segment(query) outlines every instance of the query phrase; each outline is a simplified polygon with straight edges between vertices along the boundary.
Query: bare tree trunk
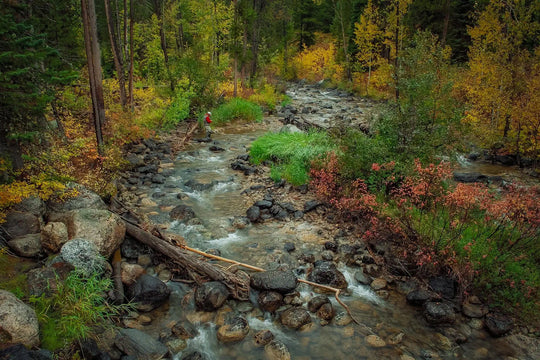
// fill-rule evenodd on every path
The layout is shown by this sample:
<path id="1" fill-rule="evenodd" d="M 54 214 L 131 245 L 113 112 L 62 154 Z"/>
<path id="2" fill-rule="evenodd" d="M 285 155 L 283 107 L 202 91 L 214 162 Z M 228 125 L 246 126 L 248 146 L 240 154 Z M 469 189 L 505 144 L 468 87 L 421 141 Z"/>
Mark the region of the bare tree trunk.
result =
<path id="1" fill-rule="evenodd" d="M 129 80 L 129 98 L 130 108 L 133 113 L 134 110 L 134 97 L 133 90 L 134 56 L 134 19 L 133 10 L 134 12 L 133 1 L 135 0 L 130 0 L 129 23 L 130 23 L 129 28 L 129 53 L 130 57 Z"/>
<path id="2" fill-rule="evenodd" d="M 395 43 L 395 96 L 396 100 L 399 99 L 399 45 L 399 41 L 400 19 L 400 0 L 396 0 L 396 20 Z"/>
<path id="3" fill-rule="evenodd" d="M 444 47 L 446 43 L 447 36 L 449 23 L 450 13 L 450 0 L 446 0 L 445 3 L 444 8 L 444 12 L 445 16 L 444 18 L 443 29 L 441 37 L 441 46 Z"/>
<path id="4" fill-rule="evenodd" d="M 104 0 L 109 34 L 115 67 L 119 84 L 120 98 L 122 107 L 125 108 L 127 103 L 125 86 L 124 71 L 123 61 L 122 60 L 120 47 L 119 47 L 113 21 L 109 2 L 111 0 Z"/>
<path id="5" fill-rule="evenodd" d="M 169 64 L 169 59 L 168 55 L 166 39 L 164 25 L 164 12 L 162 6 L 164 6 L 164 1 L 158 0 L 154 0 L 155 12 L 158 19 L 159 24 L 160 44 L 162 49 L 167 76 L 169 79 L 170 87 L 173 92 L 175 88 L 170 71 Z"/>
<path id="6" fill-rule="evenodd" d="M 85 46 L 87 58 L 91 96 L 92 99 L 94 123 L 98 150 L 99 155 L 103 155 L 103 138 L 102 129 L 105 122 L 105 116 L 101 69 L 100 58 L 100 53 L 97 35 L 97 29 L 95 13 L 95 5 L 94 0 L 81 0 L 81 6 L 84 34 Z"/>

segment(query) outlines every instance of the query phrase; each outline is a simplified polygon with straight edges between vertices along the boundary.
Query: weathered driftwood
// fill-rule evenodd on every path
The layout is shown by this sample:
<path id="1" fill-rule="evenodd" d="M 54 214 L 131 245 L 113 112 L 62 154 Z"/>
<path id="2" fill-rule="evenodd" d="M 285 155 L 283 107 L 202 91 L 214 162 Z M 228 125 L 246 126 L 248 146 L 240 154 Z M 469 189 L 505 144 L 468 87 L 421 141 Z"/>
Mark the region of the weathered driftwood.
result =
<path id="1" fill-rule="evenodd" d="M 115 302 L 120 304 L 124 302 L 124 290 L 122 281 L 121 276 L 121 253 L 120 249 L 117 249 L 114 254 L 112 263 L 114 291 L 113 290 L 114 298 Z"/>
<path id="2" fill-rule="evenodd" d="M 215 265 L 193 256 L 183 249 L 149 233 L 141 228 L 126 221 L 126 229 L 127 233 L 139 241 L 149 246 L 155 250 L 169 257 L 174 262 L 182 266 L 204 275 L 215 281 L 223 282 L 227 286 L 231 292 L 233 297 L 239 300 L 244 301 L 249 299 L 249 277 L 234 273 Z"/>

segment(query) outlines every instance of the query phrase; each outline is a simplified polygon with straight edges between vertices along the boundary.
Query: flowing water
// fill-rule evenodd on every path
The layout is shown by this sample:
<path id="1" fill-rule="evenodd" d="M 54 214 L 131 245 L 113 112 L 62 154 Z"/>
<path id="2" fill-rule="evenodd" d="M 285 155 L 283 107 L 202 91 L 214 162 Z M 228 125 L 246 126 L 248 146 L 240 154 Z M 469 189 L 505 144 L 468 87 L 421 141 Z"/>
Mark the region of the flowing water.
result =
<path id="1" fill-rule="evenodd" d="M 313 325 L 301 331 L 290 330 L 281 325 L 276 317 L 257 309 L 256 298 L 244 303 L 229 301 L 222 313 L 229 311 L 244 314 L 252 330 L 243 341 L 233 344 L 220 344 L 216 337 L 218 314 L 198 313 L 193 308 L 192 301 L 185 301 L 190 288 L 182 283 L 170 281 L 169 285 L 173 291 L 169 303 L 157 311 L 157 319 L 146 330 L 155 332 L 174 321 L 187 320 L 198 325 L 199 334 L 187 342 L 187 349 L 176 355 L 176 360 L 193 350 L 203 353 L 210 359 L 260 360 L 264 358 L 264 349 L 255 346 L 252 335 L 261 330 L 271 330 L 277 339 L 287 346 L 292 359 L 398 359 L 406 354 L 415 359 L 503 359 L 515 353 L 504 340 L 493 339 L 483 330 L 478 330 L 477 322 L 464 323 L 456 329 L 467 336 L 468 342 L 457 345 L 444 336 L 445 329 L 431 328 L 424 320 L 420 310 L 405 303 L 405 286 L 395 286 L 383 300 L 367 286 L 358 284 L 353 277 L 354 269 L 341 265 L 340 269 L 347 277 L 349 287 L 342 299 L 350 308 L 354 316 L 386 342 L 383 347 L 375 347 L 367 343 L 365 328 L 353 323 L 344 325 L 335 320 L 324 326 L 312 315 Z M 254 201 L 241 192 L 252 184 L 243 173 L 232 170 L 230 166 L 232 160 L 245 153 L 250 143 L 269 129 L 275 128 L 276 120 L 268 119 L 263 130 L 239 126 L 229 128 L 213 136 L 213 143 L 194 143 L 177 155 L 173 162 L 164 166 L 165 184 L 155 187 L 139 188 L 139 195 L 153 200 L 156 204 L 148 203 L 146 210 L 150 218 L 168 231 L 182 235 L 189 246 L 203 250 L 218 249 L 223 256 L 267 269 L 281 263 L 297 265 L 296 256 L 301 253 L 319 254 L 324 243 L 331 239 L 320 237 L 322 224 L 311 222 L 307 219 L 286 221 L 268 221 L 239 228 L 232 226 L 234 219 L 245 215 L 247 209 Z M 201 223 L 188 225 L 169 220 L 169 211 L 180 202 L 192 207 Z M 302 284 L 297 288 L 305 302 L 314 295 L 314 289 Z M 206 185 L 204 190 L 195 190 L 187 185 L 190 181 Z M 290 254 L 283 249 L 286 242 L 295 244 L 296 250 Z M 210 152 L 210 145 L 217 145 L 223 148 L 222 152 Z M 337 313 L 345 311 L 330 295 Z"/>

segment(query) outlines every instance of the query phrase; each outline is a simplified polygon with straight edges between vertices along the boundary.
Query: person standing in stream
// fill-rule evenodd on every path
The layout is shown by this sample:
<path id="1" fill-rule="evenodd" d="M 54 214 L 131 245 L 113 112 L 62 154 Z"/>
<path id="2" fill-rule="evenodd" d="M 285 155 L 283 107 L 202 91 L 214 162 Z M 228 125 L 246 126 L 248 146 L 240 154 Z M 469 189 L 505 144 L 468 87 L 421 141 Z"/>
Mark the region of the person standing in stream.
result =
<path id="1" fill-rule="evenodd" d="M 210 117 L 211 116 L 211 112 L 207 112 L 205 116 L 205 126 L 206 134 L 207 138 L 210 138 L 212 133 L 212 131 L 210 125 L 210 124 L 212 121 Z"/>

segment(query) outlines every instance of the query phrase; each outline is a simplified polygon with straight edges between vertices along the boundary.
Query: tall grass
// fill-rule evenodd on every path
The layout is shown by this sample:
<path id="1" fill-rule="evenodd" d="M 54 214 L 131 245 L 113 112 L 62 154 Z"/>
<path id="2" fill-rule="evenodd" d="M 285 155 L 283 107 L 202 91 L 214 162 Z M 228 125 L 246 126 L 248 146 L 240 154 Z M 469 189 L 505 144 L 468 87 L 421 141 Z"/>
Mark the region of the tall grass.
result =
<path id="1" fill-rule="evenodd" d="M 227 123 L 238 120 L 241 120 L 249 122 L 258 122 L 262 121 L 263 113 L 259 105 L 244 99 L 238 98 L 234 98 L 212 111 L 212 125 L 218 125 Z M 204 118 L 204 114 L 199 115 L 199 123 L 203 124 Z"/>
<path id="2" fill-rule="evenodd" d="M 270 162 L 272 166 L 271 173 L 272 179 L 276 181 L 284 179 L 295 185 L 301 185 L 307 183 L 309 179 L 309 173 L 311 162 L 330 151 L 335 149 L 336 145 L 332 142 L 326 133 L 320 132 L 312 132 L 310 133 L 271 133 L 259 138 L 253 142 L 250 150 L 251 161 L 255 164 L 259 164 L 265 161 Z"/>
<path id="3" fill-rule="evenodd" d="M 59 285 L 57 291 L 30 298 L 30 302 L 34 305 L 40 326 L 42 347 L 53 351 L 66 347 L 76 340 L 86 338 L 91 335 L 96 326 L 105 326 L 110 325 L 109 320 L 123 310 L 129 308 L 129 305 L 116 305 L 108 304 L 105 297 L 108 290 L 112 289 L 112 281 L 108 278 L 104 278 L 99 275 L 95 274 L 87 278 L 77 272 L 72 272 L 64 282 L 58 281 Z"/>

